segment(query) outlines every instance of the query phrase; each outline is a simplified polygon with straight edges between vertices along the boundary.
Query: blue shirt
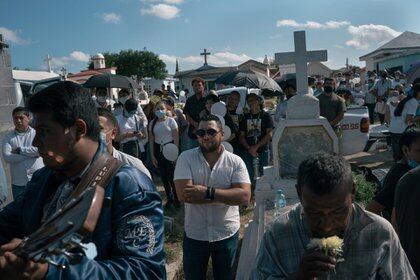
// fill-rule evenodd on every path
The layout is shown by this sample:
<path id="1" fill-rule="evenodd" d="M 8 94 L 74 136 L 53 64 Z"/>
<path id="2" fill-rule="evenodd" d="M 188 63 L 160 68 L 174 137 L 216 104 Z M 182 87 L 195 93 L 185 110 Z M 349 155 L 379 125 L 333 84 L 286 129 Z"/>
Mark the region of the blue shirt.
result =
<path id="1" fill-rule="evenodd" d="M 145 174 L 131 166 L 123 165 L 107 186 L 105 190 L 105 200 L 94 232 L 82 241 L 87 243 L 92 242 L 96 245 L 97 255 L 93 261 L 84 256 L 80 264 L 70 265 L 68 260 L 63 256 L 52 256 L 54 261 L 67 266 L 67 269 L 60 270 L 50 265 L 45 279 L 166 279 L 163 245 L 164 238 L 163 217 L 161 198 L 150 178 Z M 54 181 L 55 171 L 45 167 L 35 172 L 24 193 L 0 211 L 0 244 L 6 243 L 13 238 L 22 238 L 36 231 L 41 225 L 44 205 L 50 196 L 55 193 L 58 186 Z M 104 147 L 102 144 L 94 158 L 97 158 L 102 152 Z"/>

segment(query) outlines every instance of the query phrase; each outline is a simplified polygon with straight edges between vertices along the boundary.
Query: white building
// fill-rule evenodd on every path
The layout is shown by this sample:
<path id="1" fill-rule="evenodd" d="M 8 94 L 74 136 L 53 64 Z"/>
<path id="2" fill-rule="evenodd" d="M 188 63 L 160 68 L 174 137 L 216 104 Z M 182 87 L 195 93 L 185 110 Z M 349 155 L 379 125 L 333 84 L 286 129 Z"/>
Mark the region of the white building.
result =
<path id="1" fill-rule="evenodd" d="M 308 65 L 308 76 L 321 76 L 328 77 L 332 74 L 332 70 L 324 64 L 321 62 L 309 62 Z M 286 74 L 296 73 L 296 69 L 294 64 L 286 64 L 284 65 L 279 65 L 280 72 L 281 76 L 285 75 Z"/>
<path id="2" fill-rule="evenodd" d="M 82 71 L 77 73 L 71 74 L 68 75 L 68 80 L 69 80 L 82 84 L 84 83 L 92 76 L 100 74 L 116 74 L 116 67 L 106 67 L 105 60 L 104 56 L 99 53 L 91 57 L 91 59 L 93 63 L 93 69 L 82 70 Z"/>

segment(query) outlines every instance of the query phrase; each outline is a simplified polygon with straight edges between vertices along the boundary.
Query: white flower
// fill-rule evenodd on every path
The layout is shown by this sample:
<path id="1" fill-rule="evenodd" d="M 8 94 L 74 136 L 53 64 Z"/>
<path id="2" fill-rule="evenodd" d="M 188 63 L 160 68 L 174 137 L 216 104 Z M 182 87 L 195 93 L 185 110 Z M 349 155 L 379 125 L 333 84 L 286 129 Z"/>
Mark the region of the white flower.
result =
<path id="1" fill-rule="evenodd" d="M 330 255 L 336 257 L 340 257 L 342 253 L 343 241 L 344 240 L 336 236 L 331 236 L 333 237 L 323 238 L 312 238 L 307 246 L 308 251 L 309 250 L 317 250 L 324 251 L 326 255 Z"/>

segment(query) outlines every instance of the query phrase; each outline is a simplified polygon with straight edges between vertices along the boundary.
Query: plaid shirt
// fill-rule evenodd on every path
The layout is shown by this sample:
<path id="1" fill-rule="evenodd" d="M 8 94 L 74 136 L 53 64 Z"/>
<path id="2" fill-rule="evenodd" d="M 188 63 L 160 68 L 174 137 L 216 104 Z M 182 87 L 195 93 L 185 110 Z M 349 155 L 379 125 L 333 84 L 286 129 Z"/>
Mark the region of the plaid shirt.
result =
<path id="1" fill-rule="evenodd" d="M 344 261 L 337 264 L 335 270 L 324 277 L 318 279 L 416 279 L 415 275 L 397 236 L 390 223 L 378 216 L 364 210 L 354 203 L 352 218 L 344 235 L 343 257 Z M 265 233 L 256 260 L 256 266 L 253 271 L 250 279 L 286 279 L 298 271 L 300 261 L 311 238 L 309 226 L 304 215 L 302 206 L 298 204 L 293 209 L 286 213 L 273 223 Z"/>

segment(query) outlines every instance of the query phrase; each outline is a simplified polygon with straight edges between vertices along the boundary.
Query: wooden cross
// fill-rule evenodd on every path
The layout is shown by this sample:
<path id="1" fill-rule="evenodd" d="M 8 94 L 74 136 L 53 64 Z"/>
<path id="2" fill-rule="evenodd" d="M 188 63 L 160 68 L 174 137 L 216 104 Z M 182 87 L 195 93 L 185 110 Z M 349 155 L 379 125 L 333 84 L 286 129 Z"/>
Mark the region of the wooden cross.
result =
<path id="1" fill-rule="evenodd" d="M 308 84 L 307 63 L 317 61 L 327 61 L 327 50 L 313 51 L 306 51 L 306 44 L 305 31 L 294 31 L 294 38 L 295 52 L 275 53 L 275 60 L 279 65 L 290 64 L 295 64 L 296 68 L 296 76 L 297 94 L 308 94 Z"/>
<path id="2" fill-rule="evenodd" d="M 207 56 L 211 54 L 210 52 L 207 52 L 207 49 L 204 49 L 204 52 L 199 54 L 204 56 L 204 66 L 207 66 L 208 65 L 207 60 Z"/>

